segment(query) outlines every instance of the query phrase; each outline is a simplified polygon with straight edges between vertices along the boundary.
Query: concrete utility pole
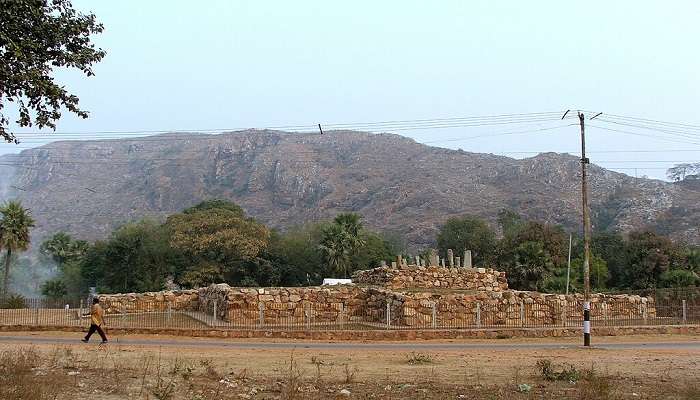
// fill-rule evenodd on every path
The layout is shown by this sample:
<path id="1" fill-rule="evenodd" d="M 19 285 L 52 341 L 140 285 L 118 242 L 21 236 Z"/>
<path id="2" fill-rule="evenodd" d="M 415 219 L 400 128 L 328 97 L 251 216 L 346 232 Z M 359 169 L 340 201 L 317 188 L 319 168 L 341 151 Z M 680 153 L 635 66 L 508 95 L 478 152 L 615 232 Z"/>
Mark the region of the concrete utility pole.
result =
<path id="1" fill-rule="evenodd" d="M 584 346 L 590 346 L 590 268 L 590 240 L 591 232 L 590 215 L 588 201 L 587 178 L 587 165 L 589 161 L 585 154 L 585 126 L 584 122 L 585 118 L 583 113 L 579 112 L 578 115 L 580 124 L 581 140 L 581 160 L 582 208 L 584 231 L 584 258 L 583 262 L 584 276 L 584 293 L 583 316 Z"/>

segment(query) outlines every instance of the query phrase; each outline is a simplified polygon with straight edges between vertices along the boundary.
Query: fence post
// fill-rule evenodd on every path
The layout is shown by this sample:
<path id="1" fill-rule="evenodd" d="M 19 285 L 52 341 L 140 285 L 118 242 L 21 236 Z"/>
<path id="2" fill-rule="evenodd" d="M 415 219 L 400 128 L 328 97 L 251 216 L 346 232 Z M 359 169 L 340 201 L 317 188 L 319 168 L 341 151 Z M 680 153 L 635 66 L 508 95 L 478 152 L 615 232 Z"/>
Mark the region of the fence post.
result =
<path id="1" fill-rule="evenodd" d="M 306 315 L 306 323 L 307 327 L 306 328 L 307 330 L 311 330 L 311 321 L 313 316 L 312 313 L 313 313 L 312 304 L 311 302 L 308 302 L 305 307 L 306 307 L 307 311 L 305 315 Z"/>
<path id="2" fill-rule="evenodd" d="M 265 306 L 263 302 L 258 302 L 259 320 L 259 325 L 262 326 L 264 325 L 264 314 Z"/>
<path id="3" fill-rule="evenodd" d="M 80 304 L 78 314 L 78 324 L 79 326 L 82 325 L 83 304 L 83 299 L 80 299 Z"/>
<path id="4" fill-rule="evenodd" d="M 34 303 L 35 307 L 34 308 L 34 325 L 39 325 L 39 312 L 40 300 L 36 300 Z"/>
<path id="5" fill-rule="evenodd" d="M 340 326 L 341 330 L 344 329 L 345 321 L 345 310 L 344 303 L 339 303 L 339 308 L 340 306 L 339 312 Z"/>
<path id="6" fill-rule="evenodd" d="M 609 306 L 607 302 L 602 302 L 601 305 L 601 311 L 603 322 L 604 320 L 607 324 L 608 318 L 608 310 Z"/>
<path id="7" fill-rule="evenodd" d="M 432 314 L 431 319 L 432 327 L 434 330 L 437 326 L 437 313 L 436 302 L 432 302 L 431 307 L 432 305 Z"/>
<path id="8" fill-rule="evenodd" d="M 386 321 L 387 329 L 389 329 L 391 325 L 391 318 L 390 301 L 391 300 L 387 299 L 386 306 Z"/>
<path id="9" fill-rule="evenodd" d="M 481 326 L 481 303 L 477 303 L 476 306 L 476 324 L 477 328 L 480 328 Z"/>
<path id="10" fill-rule="evenodd" d="M 520 305 L 520 317 L 521 327 L 524 327 L 525 325 L 525 305 L 524 301 L 521 300 Z"/>
<path id="11" fill-rule="evenodd" d="M 683 299 L 682 302 L 682 318 L 683 324 L 686 324 L 687 322 L 687 303 L 685 299 Z"/>
<path id="12" fill-rule="evenodd" d="M 217 312 L 218 300 L 214 300 L 213 311 L 214 323 L 216 322 L 217 318 Z"/>
<path id="13" fill-rule="evenodd" d="M 172 316 L 172 303 L 170 302 L 168 302 L 168 311 L 167 316 L 168 326 L 172 325 L 171 324 Z"/>
<path id="14" fill-rule="evenodd" d="M 646 302 L 642 304 L 643 309 L 642 310 L 643 321 L 645 325 L 647 324 L 648 314 L 648 309 L 647 304 Z"/>
<path id="15" fill-rule="evenodd" d="M 561 308 L 560 313 L 561 326 L 566 327 L 567 325 L 566 317 L 567 313 L 566 313 L 568 301 L 566 300 L 564 300 L 565 302 L 563 306 L 560 305 Z"/>

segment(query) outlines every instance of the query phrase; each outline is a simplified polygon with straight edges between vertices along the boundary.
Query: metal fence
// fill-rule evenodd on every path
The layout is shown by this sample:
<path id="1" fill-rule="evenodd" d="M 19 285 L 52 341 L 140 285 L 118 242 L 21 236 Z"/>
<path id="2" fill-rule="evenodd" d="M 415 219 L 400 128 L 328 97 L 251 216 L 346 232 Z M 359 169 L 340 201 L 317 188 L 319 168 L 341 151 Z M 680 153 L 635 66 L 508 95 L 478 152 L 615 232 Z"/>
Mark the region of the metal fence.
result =
<path id="1" fill-rule="evenodd" d="M 121 328 L 188 329 L 210 330 L 214 329 L 292 331 L 313 330 L 438 329 L 525 328 L 554 328 L 577 327 L 581 325 L 582 301 L 515 302 L 506 304 L 490 304 L 482 302 L 459 304 L 425 301 L 419 306 L 409 308 L 390 300 L 370 306 L 362 304 L 300 302 L 296 304 L 274 303 L 253 303 L 226 305 L 213 302 L 184 307 L 167 301 L 108 301 L 101 303 L 106 312 L 105 323 L 107 327 Z M 637 292 L 652 299 L 647 302 L 607 296 L 591 303 L 592 326 L 622 326 L 681 325 L 700 325 L 700 287 L 688 290 Z M 71 327 L 88 326 L 90 317 L 87 299 L 60 300 L 24 299 L 12 302 L 0 302 L 0 325 Z"/>

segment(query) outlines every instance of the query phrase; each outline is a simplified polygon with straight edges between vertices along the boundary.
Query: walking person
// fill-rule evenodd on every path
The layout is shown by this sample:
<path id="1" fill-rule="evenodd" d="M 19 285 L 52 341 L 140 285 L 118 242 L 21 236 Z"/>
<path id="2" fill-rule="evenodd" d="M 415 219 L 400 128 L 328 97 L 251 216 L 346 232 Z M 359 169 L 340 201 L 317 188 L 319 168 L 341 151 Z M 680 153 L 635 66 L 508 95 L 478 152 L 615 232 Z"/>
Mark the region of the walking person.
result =
<path id="1" fill-rule="evenodd" d="M 83 342 L 87 343 L 94 332 L 98 332 L 102 339 L 102 345 L 108 342 L 107 338 L 101 326 L 103 325 L 104 321 L 104 312 L 103 308 L 99 305 L 99 298 L 94 297 L 90 312 L 91 324 L 87 334 L 82 340 Z"/>

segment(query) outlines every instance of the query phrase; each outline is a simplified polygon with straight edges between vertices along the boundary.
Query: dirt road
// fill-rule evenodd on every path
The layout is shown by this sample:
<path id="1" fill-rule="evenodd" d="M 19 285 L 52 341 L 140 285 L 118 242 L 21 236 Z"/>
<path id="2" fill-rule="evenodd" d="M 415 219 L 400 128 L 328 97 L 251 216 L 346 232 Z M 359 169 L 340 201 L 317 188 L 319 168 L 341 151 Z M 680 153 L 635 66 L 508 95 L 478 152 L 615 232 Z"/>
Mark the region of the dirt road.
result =
<path id="1" fill-rule="evenodd" d="M 302 390 L 296 398 L 348 398 L 339 394 L 344 388 L 352 393 L 351 398 L 406 399 L 479 398 L 510 399 L 524 396 L 517 385 L 524 383 L 530 385 L 537 398 L 579 398 L 582 390 L 607 391 L 608 398 L 650 399 L 663 398 L 683 399 L 696 397 L 700 392 L 700 337 L 676 335 L 609 337 L 594 338 L 595 347 L 588 349 L 581 348 L 579 338 L 542 339 L 463 340 L 406 342 L 319 342 L 284 340 L 231 340 L 138 335 L 114 336 L 108 346 L 79 343 L 80 333 L 50 332 L 0 333 L 0 351 L 32 350 L 44 356 L 44 364 L 63 358 L 70 367 L 48 370 L 58 374 L 75 373 L 76 385 L 91 376 L 116 374 L 122 382 L 108 387 L 115 395 L 95 398 L 142 398 L 148 389 L 152 395 L 163 382 L 162 373 L 168 370 L 168 379 L 174 379 L 176 389 L 171 399 L 212 399 L 227 398 L 274 399 L 285 398 L 284 390 Z M 575 383 L 567 378 L 562 381 L 544 380 L 539 362 L 551 362 L 557 371 L 574 368 L 580 379 L 593 371 L 597 380 Z M 65 398 L 80 399 L 81 394 L 68 387 Z"/>

